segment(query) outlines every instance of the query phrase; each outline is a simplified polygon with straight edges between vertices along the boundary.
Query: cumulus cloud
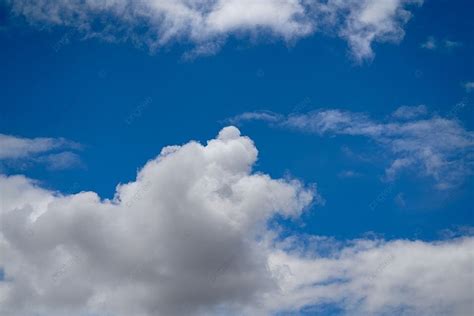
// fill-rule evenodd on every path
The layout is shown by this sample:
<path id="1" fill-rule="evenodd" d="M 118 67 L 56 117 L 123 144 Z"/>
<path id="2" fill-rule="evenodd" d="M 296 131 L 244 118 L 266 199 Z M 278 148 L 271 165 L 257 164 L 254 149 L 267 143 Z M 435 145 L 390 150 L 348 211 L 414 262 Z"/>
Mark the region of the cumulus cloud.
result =
<path id="1" fill-rule="evenodd" d="M 273 125 L 317 134 L 321 136 L 328 135 L 343 135 L 362 136 L 374 140 L 385 149 L 394 158 L 386 169 L 385 176 L 386 180 L 394 180 L 401 171 L 410 168 L 435 180 L 437 188 L 444 189 L 459 185 L 467 175 L 472 174 L 474 163 L 474 133 L 464 128 L 458 120 L 450 118 L 445 118 L 434 115 L 426 118 L 417 117 L 427 113 L 425 106 L 409 107 L 405 106 L 397 109 L 388 121 L 374 121 L 364 113 L 357 113 L 336 109 L 326 109 L 303 113 L 285 115 L 265 113 L 263 121 L 271 122 Z M 250 120 L 262 120 L 261 116 L 257 113 L 246 113 L 230 118 L 235 122 L 242 122 Z"/>
<path id="2" fill-rule="evenodd" d="M 343 27 L 338 30 L 338 34 L 348 41 L 352 53 L 357 60 L 360 60 L 373 57 L 372 42 L 399 42 L 404 36 L 404 32 L 403 27 L 411 17 L 411 12 L 406 8 L 412 5 L 420 5 L 424 2 L 421 0 L 385 0 L 381 1 L 373 0 L 366 0 L 362 1 L 352 0 L 340 1 L 342 0 L 329 0 L 323 9 L 329 12 L 332 19 L 342 14 L 342 23 Z"/>
<path id="3" fill-rule="evenodd" d="M 146 46 L 154 51 L 170 43 L 178 41 L 193 44 L 195 49 L 185 55 L 208 54 L 216 53 L 229 36 L 249 36 L 253 38 L 273 37 L 292 42 L 318 32 L 330 33 L 341 37 L 348 41 L 353 56 L 359 61 L 373 57 L 372 42 L 398 42 L 404 37 L 403 28 L 411 16 L 410 7 L 422 4 L 422 0 L 331 0 L 327 1 L 287 0 L 262 0 L 258 1 L 244 0 L 164 0 L 160 1 L 146 0 L 133 1 L 129 0 L 97 1 L 61 1 L 45 0 L 35 1 L 17 0 L 9 2 L 14 15 L 21 16 L 31 23 L 38 25 L 56 25 L 74 28 L 87 38 L 98 37 L 111 41 L 129 40 L 138 45 Z"/>
<path id="4" fill-rule="evenodd" d="M 439 242 L 369 240 L 365 239 L 342 242 L 322 237 L 294 236 L 282 239 L 266 224 L 275 214 L 296 219 L 312 201 L 318 199 L 317 191 L 291 179 L 274 179 L 251 169 L 257 158 L 257 151 L 251 139 L 242 136 L 236 127 L 227 127 L 205 145 L 194 142 L 164 148 L 159 156 L 149 161 L 138 173 L 135 181 L 118 185 L 114 199 L 101 199 L 94 191 L 67 195 L 43 189 L 37 183 L 23 176 L 0 176 L 0 263 L 4 276 L 0 283 L 0 313 L 7 315 L 73 315 L 96 314 L 120 315 L 269 315 L 284 311 L 296 312 L 303 308 L 314 308 L 326 304 L 337 304 L 349 315 L 378 315 L 396 310 L 403 311 L 408 315 L 467 315 L 472 305 L 470 294 L 474 239 L 466 236 Z"/>
<path id="5" fill-rule="evenodd" d="M 296 218 L 318 193 L 295 180 L 274 180 L 266 175 L 252 172 L 252 166 L 257 157 L 257 150 L 249 138 L 241 136 L 236 128 L 230 127 L 222 130 L 217 138 L 209 141 L 206 146 L 193 142 L 180 146 L 166 147 L 158 157 L 148 162 L 137 175 L 136 181 L 119 185 L 114 200 L 102 200 L 93 192 L 83 192 L 67 196 L 44 190 L 22 176 L 0 177 L 0 190 L 2 197 L 1 221 L 0 266 L 4 267 L 7 282 L 0 282 L 1 313 L 11 315 L 36 312 L 44 314 L 87 311 L 101 312 L 110 311 L 117 315 L 180 315 L 193 313 L 217 311 L 221 305 L 250 304 L 258 295 L 275 286 L 273 278 L 266 267 L 265 222 L 275 214 Z"/>

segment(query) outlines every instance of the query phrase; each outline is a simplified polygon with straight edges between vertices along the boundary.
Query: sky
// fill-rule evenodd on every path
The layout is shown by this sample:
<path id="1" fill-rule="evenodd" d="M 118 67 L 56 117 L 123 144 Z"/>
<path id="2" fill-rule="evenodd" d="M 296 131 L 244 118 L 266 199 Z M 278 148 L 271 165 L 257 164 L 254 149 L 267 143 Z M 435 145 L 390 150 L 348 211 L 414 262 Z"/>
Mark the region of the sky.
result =
<path id="1" fill-rule="evenodd" d="M 474 219 L 473 215 L 474 169 L 474 37 L 473 4 L 466 0 L 311 0 L 170 0 L 52 1 L 0 0 L 0 315 L 471 315 L 474 309 Z"/>

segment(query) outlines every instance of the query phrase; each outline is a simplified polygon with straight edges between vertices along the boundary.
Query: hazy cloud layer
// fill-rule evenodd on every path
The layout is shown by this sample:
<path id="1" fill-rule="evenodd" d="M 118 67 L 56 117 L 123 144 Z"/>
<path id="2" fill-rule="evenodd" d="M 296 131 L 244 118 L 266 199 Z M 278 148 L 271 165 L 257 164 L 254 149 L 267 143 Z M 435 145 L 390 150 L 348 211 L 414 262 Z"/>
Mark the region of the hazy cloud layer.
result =
<path id="1" fill-rule="evenodd" d="M 117 186 L 114 200 L 102 200 L 94 191 L 67 195 L 42 189 L 33 181 L 22 176 L 0 176 L 0 266 L 5 270 L 5 280 L 0 280 L 0 314 L 5 315 L 78 315 L 104 313 L 111 315 L 267 315 L 282 311 L 297 311 L 303 308 L 318 309 L 321 304 L 336 303 L 349 315 L 379 315 L 396 311 L 408 315 L 468 315 L 472 307 L 472 267 L 474 239 L 468 236 L 437 242 L 399 240 L 391 241 L 363 239 L 345 242 L 319 237 L 292 236 L 282 240 L 265 223 L 276 214 L 296 219 L 311 202 L 319 198 L 314 187 L 307 187 L 295 180 L 272 179 L 267 175 L 251 171 L 257 157 L 257 149 L 249 138 L 241 136 L 235 127 L 227 127 L 205 145 L 194 142 L 164 148 L 159 156 L 147 163 L 139 172 L 135 181 Z"/>
<path id="2" fill-rule="evenodd" d="M 272 125 L 317 134 L 321 136 L 330 135 L 343 135 L 362 136 L 374 140 L 385 149 L 393 157 L 390 165 L 386 169 L 385 176 L 386 180 L 393 180 L 402 171 L 410 168 L 422 175 L 432 177 L 439 189 L 445 189 L 460 184 L 468 174 L 472 174 L 474 163 L 474 132 L 465 129 L 457 119 L 440 117 L 436 115 L 430 115 L 424 118 L 419 117 L 427 115 L 427 110 L 424 105 L 414 107 L 402 106 L 395 111 L 387 121 L 375 121 L 365 114 L 336 109 L 324 109 L 306 113 L 291 114 L 287 116 L 269 112 L 251 112 L 240 114 L 228 120 L 234 124 L 252 120 L 264 121 Z"/>
<path id="3" fill-rule="evenodd" d="M 70 1 L 40 0 L 32 2 L 25 0 L 10 0 L 13 15 L 21 16 L 31 23 L 40 26 L 58 25 L 74 28 L 84 37 L 97 37 L 111 41 L 129 40 L 138 45 L 146 46 L 154 51 L 166 45 L 178 41 L 191 44 L 195 47 L 187 56 L 216 53 L 229 36 L 260 38 L 279 38 L 289 43 L 318 32 L 339 36 L 348 42 L 352 54 L 357 61 L 373 57 L 372 43 L 377 42 L 398 42 L 404 37 L 403 28 L 411 17 L 410 8 L 423 4 L 421 0 L 331 0 L 327 1 L 289 0 L 162 0 L 113 0 L 109 1 L 75 0 Z"/>

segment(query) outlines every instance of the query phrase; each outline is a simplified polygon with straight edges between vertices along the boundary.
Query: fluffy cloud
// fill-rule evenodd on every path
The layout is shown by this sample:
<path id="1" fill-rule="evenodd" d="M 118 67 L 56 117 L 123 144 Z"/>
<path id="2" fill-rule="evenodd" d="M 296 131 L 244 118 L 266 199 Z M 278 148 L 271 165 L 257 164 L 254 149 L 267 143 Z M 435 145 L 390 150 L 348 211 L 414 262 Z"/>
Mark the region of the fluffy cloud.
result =
<path id="1" fill-rule="evenodd" d="M 338 29 L 338 34 L 347 40 L 351 48 L 351 52 L 357 60 L 373 57 L 372 42 L 398 42 L 403 38 L 404 34 L 403 27 L 411 17 L 411 13 L 406 8 L 410 5 L 420 5 L 424 2 L 421 0 L 385 0 L 381 1 L 373 0 L 328 0 L 323 9 L 329 12 L 332 20 L 336 16 L 343 14 L 340 23 L 343 26 Z"/>
<path id="2" fill-rule="evenodd" d="M 114 200 L 102 200 L 93 192 L 83 192 L 67 196 L 44 190 L 22 176 L 0 177 L 0 191 L 2 196 L 1 223 L 0 263 L 5 269 L 7 282 L 0 282 L 1 314 L 11 314 L 34 311 L 47 313 L 85 310 L 100 312 L 110 311 L 119 315 L 149 315 L 156 313 L 167 315 L 181 315 L 201 310 L 209 312 L 223 304 L 230 308 L 234 305 L 247 304 L 258 298 L 258 294 L 274 287 L 274 281 L 266 266 L 267 250 L 264 246 L 266 221 L 277 213 L 288 218 L 298 216 L 311 201 L 317 192 L 305 188 L 296 180 L 274 180 L 266 175 L 252 173 L 251 168 L 257 157 L 257 151 L 250 138 L 242 137 L 236 128 L 231 127 L 221 130 L 217 139 L 212 140 L 205 146 L 193 142 L 180 146 L 166 147 L 157 158 L 148 162 L 138 174 L 136 181 L 118 186 Z"/>
<path id="3" fill-rule="evenodd" d="M 386 178 L 393 181 L 400 171 L 410 168 L 434 179 L 439 189 L 446 189 L 461 183 L 466 175 L 472 174 L 474 162 L 474 133 L 465 129 L 457 119 L 432 116 L 422 119 L 417 117 L 426 114 L 426 107 L 422 106 L 410 107 L 404 106 L 397 109 L 392 115 L 392 120 L 378 122 L 373 120 L 364 113 L 357 113 L 336 109 L 327 109 L 304 113 L 293 114 L 288 116 L 267 112 L 262 115 L 257 112 L 250 112 L 241 114 L 230 119 L 234 124 L 250 120 L 262 120 L 272 125 L 314 133 L 322 136 L 327 135 L 342 135 L 363 136 L 374 140 L 388 151 L 393 158 L 391 164 L 386 170 Z"/>
<path id="4" fill-rule="evenodd" d="M 205 145 L 194 142 L 164 148 L 159 156 L 147 163 L 138 173 L 135 181 L 117 186 L 116 195 L 112 200 L 102 200 L 94 191 L 67 195 L 42 189 L 37 183 L 22 176 L 0 176 L 1 207 L 0 212 L 0 265 L 5 271 L 4 280 L 0 280 L 0 311 L 2 315 L 78 315 L 89 314 L 126 315 L 267 315 L 282 311 L 295 311 L 335 303 L 351 315 L 371 315 L 398 310 L 410 315 L 467 315 L 472 305 L 469 289 L 472 285 L 473 237 L 462 237 L 441 242 L 362 240 L 342 242 L 320 237 L 290 237 L 283 240 L 266 224 L 275 214 L 295 218 L 318 196 L 316 190 L 308 188 L 297 181 L 276 179 L 251 171 L 258 154 L 253 142 L 233 127 L 227 127 Z"/>
<path id="5" fill-rule="evenodd" d="M 470 315 L 473 305 L 473 300 L 470 294 L 462 292 L 472 287 L 474 276 L 469 262 L 473 257 L 474 238 L 469 237 L 447 241 L 430 243 L 418 241 L 398 240 L 391 241 L 371 240 L 364 239 L 352 241 L 342 245 L 319 238 L 314 238 L 316 247 L 310 251 L 301 249 L 285 251 L 280 249 L 272 253 L 269 259 L 272 266 L 280 267 L 284 271 L 280 281 L 281 293 L 274 302 L 275 308 L 293 310 L 306 306 L 313 306 L 316 315 L 318 310 L 314 303 L 337 304 L 347 315 Z M 318 247 L 330 248 L 329 255 L 317 255 Z"/>
<path id="6" fill-rule="evenodd" d="M 146 45 L 153 51 L 176 40 L 194 44 L 196 48 L 187 55 L 216 53 L 229 35 L 260 37 L 271 36 L 291 42 L 317 32 L 332 33 L 347 40 L 353 55 L 358 61 L 373 57 L 372 43 L 385 41 L 398 42 L 404 35 L 403 27 L 411 16 L 408 8 L 412 5 L 421 5 L 422 0 L 336 0 L 322 1 L 292 0 L 261 0 L 257 1 L 245 0 L 167 0 L 155 1 L 151 0 L 73 1 L 63 1 L 43 0 L 35 1 L 18 0 L 10 2 L 13 14 L 24 17 L 31 23 L 41 25 L 59 25 L 75 28 L 86 37 L 100 37 L 107 40 L 129 40 L 139 45 Z"/>

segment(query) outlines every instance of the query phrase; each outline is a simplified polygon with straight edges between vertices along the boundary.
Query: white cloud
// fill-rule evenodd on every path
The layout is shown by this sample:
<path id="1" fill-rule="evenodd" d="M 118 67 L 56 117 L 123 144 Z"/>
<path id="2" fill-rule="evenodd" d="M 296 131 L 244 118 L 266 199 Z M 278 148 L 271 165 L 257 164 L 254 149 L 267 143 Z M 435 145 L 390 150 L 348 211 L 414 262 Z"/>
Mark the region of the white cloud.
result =
<path id="1" fill-rule="evenodd" d="M 71 168 L 76 167 L 82 167 L 84 166 L 78 154 L 68 151 L 58 153 L 50 154 L 43 156 L 37 158 L 36 161 L 45 164 L 48 169 L 53 170 L 62 170 Z"/>
<path id="2" fill-rule="evenodd" d="M 462 46 L 462 43 L 460 42 L 447 39 L 443 40 L 439 40 L 437 39 L 433 36 L 429 36 L 420 46 L 425 49 L 432 50 L 436 50 L 441 48 L 448 49 L 452 49 L 457 48 Z"/>
<path id="3" fill-rule="evenodd" d="M 425 42 L 421 44 L 421 47 L 429 50 L 433 50 L 437 48 L 437 43 L 436 39 L 432 36 L 429 36 Z"/>
<path id="4" fill-rule="evenodd" d="M 44 163 L 49 168 L 55 170 L 59 170 L 83 165 L 78 155 L 68 150 L 77 150 L 81 148 L 80 144 L 71 141 L 63 138 L 27 138 L 9 135 L 0 134 L 0 162 L 4 162 L 6 166 L 12 166 L 15 168 L 21 167 L 22 169 L 34 163 Z"/>
<path id="5" fill-rule="evenodd" d="M 447 40 L 445 40 L 444 43 L 445 47 L 449 49 L 450 48 L 454 48 L 462 46 L 462 43 L 457 41 Z"/>
<path id="6" fill-rule="evenodd" d="M 256 112 L 245 112 L 229 119 L 227 121 L 232 124 L 238 124 L 242 122 L 255 120 L 258 121 L 263 121 L 271 123 L 274 122 L 280 122 L 280 121 L 285 118 L 281 115 L 270 111 L 260 111 Z"/>
<path id="7" fill-rule="evenodd" d="M 342 170 L 338 175 L 339 178 L 353 178 L 360 177 L 361 175 L 360 173 L 352 170 Z"/>
<path id="8" fill-rule="evenodd" d="M 405 8 L 411 4 L 421 5 L 424 1 L 412 0 L 374 0 L 352 1 L 330 0 L 327 5 L 337 13 L 341 8 L 343 12 L 349 10 L 349 14 L 345 20 L 345 26 L 338 32 L 342 37 L 346 38 L 351 48 L 351 51 L 357 60 L 361 60 L 373 57 L 372 42 L 399 42 L 404 36 L 404 32 L 403 27 L 411 17 L 411 13 Z"/>
<path id="9" fill-rule="evenodd" d="M 100 37 L 111 41 L 129 40 L 139 45 L 147 46 L 154 51 L 172 42 L 181 41 L 194 44 L 195 48 L 185 55 L 210 54 L 217 52 L 228 36 L 245 36 L 265 38 L 267 35 L 291 42 L 318 32 L 337 34 L 348 41 L 353 56 L 359 61 L 373 57 L 372 42 L 397 42 L 404 37 L 403 27 L 411 16 L 408 8 L 412 5 L 421 5 L 422 0 L 338 0 L 322 1 L 292 0 L 261 0 L 257 1 L 245 0 L 167 0 L 155 1 L 151 0 L 73 1 L 62 1 L 42 0 L 33 2 L 24 0 L 10 1 L 13 12 L 17 15 L 25 17 L 31 23 L 41 25 L 57 25 L 75 28 L 86 37 Z"/>
<path id="10" fill-rule="evenodd" d="M 426 115 L 428 112 L 427 107 L 424 105 L 420 105 L 416 106 L 402 106 L 395 110 L 392 114 L 393 117 L 403 119 L 412 119 L 421 116 Z"/>
<path id="11" fill-rule="evenodd" d="M 67 195 L 42 189 L 38 184 L 22 176 L 0 176 L 0 266 L 5 270 L 5 280 L 0 282 L 0 313 L 7 315 L 82 315 L 108 312 L 112 315 L 267 315 L 286 310 L 297 311 L 303 307 L 329 303 L 338 304 L 349 315 L 376 315 L 402 308 L 409 315 L 441 315 L 448 311 L 453 315 L 467 315 L 472 305 L 471 289 L 474 238 L 464 237 L 443 242 L 356 240 L 343 243 L 320 237 L 304 238 L 295 236 L 282 240 L 276 239 L 277 233 L 269 229 L 266 222 L 276 214 L 296 218 L 318 194 L 297 181 L 277 179 L 251 171 L 258 154 L 253 142 L 233 127 L 227 127 L 205 145 L 193 142 L 180 146 L 165 147 L 158 157 L 148 162 L 139 172 L 135 181 L 118 186 L 114 200 L 102 200 L 94 191 Z"/>
<path id="12" fill-rule="evenodd" d="M 33 311 L 50 315 L 68 310 L 77 312 L 109 310 L 120 315 L 150 315 L 154 310 L 165 315 L 180 315 L 200 310 L 209 311 L 224 304 L 250 303 L 261 292 L 274 287 L 274 281 L 266 267 L 266 250 L 262 238 L 266 238 L 265 222 L 276 213 L 286 217 L 297 217 L 318 193 L 305 188 L 297 180 L 274 180 L 266 175 L 252 172 L 252 166 L 257 157 L 257 151 L 250 138 L 242 137 L 236 128 L 228 127 L 221 131 L 218 138 L 208 142 L 206 146 L 193 142 L 184 145 L 165 148 L 160 156 L 148 162 L 139 173 L 135 182 L 119 185 L 114 200 L 102 200 L 92 191 L 65 196 L 42 189 L 22 176 L 0 178 L 1 210 L 0 266 L 4 266 L 6 277 L 12 282 L 0 282 L 0 314 L 14 315 Z"/>
<path id="13" fill-rule="evenodd" d="M 472 288 L 473 273 L 469 263 L 474 255 L 473 251 L 474 241 L 473 237 L 468 237 L 450 241 L 429 243 L 420 241 L 398 240 L 388 242 L 379 240 L 372 241 L 366 239 L 356 240 L 335 250 L 328 256 L 319 256 L 310 251 L 297 250 L 292 252 L 276 251 L 270 257 L 271 266 L 280 267 L 280 271 L 284 271 L 280 279 L 282 294 L 274 301 L 274 305 L 280 307 L 285 306 L 289 309 L 295 309 L 316 303 L 336 303 L 349 315 L 470 315 L 473 305 L 473 300 L 471 295 L 462 291 Z M 320 245 L 321 241 L 316 240 L 315 246 Z"/>
<path id="14" fill-rule="evenodd" d="M 387 180 L 391 181 L 395 180 L 397 176 L 400 172 L 408 167 L 412 166 L 415 162 L 414 159 L 406 158 L 396 158 L 391 164 L 385 171 L 385 176 Z"/>
<path id="15" fill-rule="evenodd" d="M 36 154 L 47 152 L 55 149 L 66 148 L 78 148 L 79 144 L 67 140 L 62 138 L 26 138 L 9 135 L 0 134 L 0 159 L 11 159 L 24 158 Z"/>
<path id="16" fill-rule="evenodd" d="M 335 109 L 327 109 L 304 113 L 292 114 L 286 117 L 279 114 L 274 114 L 269 118 L 264 115 L 263 120 L 278 126 L 322 135 L 344 135 L 363 136 L 374 140 L 385 149 L 393 158 L 391 165 L 387 167 L 385 176 L 387 180 L 394 180 L 400 171 L 410 168 L 422 175 L 429 176 L 435 180 L 437 188 L 442 189 L 450 188 L 461 183 L 467 175 L 472 174 L 474 163 L 474 133 L 465 129 L 458 120 L 436 116 L 421 119 L 416 117 L 425 114 L 426 109 L 423 105 L 416 107 L 400 107 L 391 116 L 398 119 L 385 122 L 376 122 L 363 113 L 357 113 Z M 235 116 L 231 121 L 240 122 L 248 120 L 262 120 L 258 111 L 254 114 L 248 113 Z M 406 119 L 400 122 L 398 118 Z"/>
<path id="17" fill-rule="evenodd" d="M 464 82 L 464 87 L 467 93 L 468 92 L 472 92 L 470 91 L 474 90 L 474 82 L 466 82 L 465 84 Z"/>

